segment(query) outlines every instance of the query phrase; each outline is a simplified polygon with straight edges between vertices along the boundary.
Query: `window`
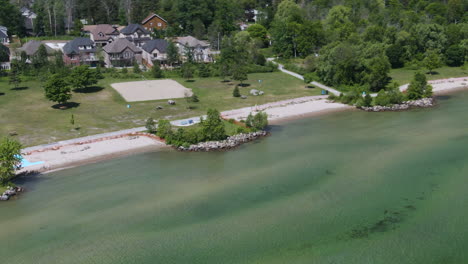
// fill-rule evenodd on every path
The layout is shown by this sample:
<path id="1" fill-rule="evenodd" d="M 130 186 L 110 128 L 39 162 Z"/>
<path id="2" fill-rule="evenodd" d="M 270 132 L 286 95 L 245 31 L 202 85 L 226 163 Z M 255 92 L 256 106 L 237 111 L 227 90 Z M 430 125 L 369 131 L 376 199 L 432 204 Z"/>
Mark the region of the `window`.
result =
<path id="1" fill-rule="evenodd" d="M 158 27 L 162 27 L 162 23 L 158 23 Z"/>
<path id="2" fill-rule="evenodd" d="M 84 50 L 86 48 L 83 46 L 79 46 L 79 50 Z"/>
<path id="3" fill-rule="evenodd" d="M 153 23 L 151 21 L 150 26 L 153 26 Z"/>
<path id="4" fill-rule="evenodd" d="M 101 37 L 104 37 L 104 34 L 101 32 L 100 31 L 98 35 Z"/>
<path id="5" fill-rule="evenodd" d="M 130 53 L 129 52 L 125 52 L 124 54 L 124 58 L 130 58 Z"/>

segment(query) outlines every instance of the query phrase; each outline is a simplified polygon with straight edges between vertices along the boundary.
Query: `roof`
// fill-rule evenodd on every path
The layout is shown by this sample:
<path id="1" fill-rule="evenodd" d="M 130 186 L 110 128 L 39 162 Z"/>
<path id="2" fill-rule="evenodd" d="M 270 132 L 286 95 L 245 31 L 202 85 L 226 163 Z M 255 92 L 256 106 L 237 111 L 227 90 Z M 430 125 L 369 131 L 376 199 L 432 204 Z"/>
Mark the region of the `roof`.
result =
<path id="1" fill-rule="evenodd" d="M 185 37 L 178 37 L 176 38 L 176 42 L 181 44 L 184 46 L 195 47 L 200 46 L 205 47 L 209 47 L 210 45 L 210 44 L 204 41 L 199 40 L 191 36 L 187 36 Z"/>
<path id="2" fill-rule="evenodd" d="M 167 48 L 169 44 L 166 40 L 162 39 L 155 39 L 147 42 L 143 45 L 142 49 L 148 52 L 149 53 L 153 52 L 156 48 L 159 52 L 163 53 L 166 53 L 167 49 Z"/>
<path id="3" fill-rule="evenodd" d="M 4 26 L 0 26 L 0 38 L 7 38 L 8 36 L 8 29 Z"/>
<path id="4" fill-rule="evenodd" d="M 35 55 L 41 45 L 44 45 L 48 54 L 50 55 L 54 53 L 54 50 L 52 49 L 48 46 L 39 41 L 35 40 L 31 40 L 22 46 L 19 50 L 24 51 L 25 51 L 28 56 L 32 56 Z"/>
<path id="5" fill-rule="evenodd" d="M 129 35 L 134 33 L 138 30 L 142 31 L 145 34 L 150 34 L 147 30 L 140 25 L 138 24 L 129 24 L 128 26 L 121 30 L 121 33 L 125 35 Z"/>
<path id="6" fill-rule="evenodd" d="M 76 38 L 73 40 L 67 43 L 63 48 L 64 54 L 78 54 L 80 53 L 79 46 L 93 46 L 93 49 L 91 50 L 86 50 L 91 52 L 95 51 L 94 44 L 94 43 L 91 39 L 87 38 L 85 38 L 79 37 L 81 38 Z"/>
<path id="7" fill-rule="evenodd" d="M 104 47 L 103 50 L 107 53 L 119 53 L 123 52 L 127 48 L 131 50 L 136 53 L 141 53 L 142 51 L 130 41 L 124 38 L 119 38 Z"/>
<path id="8" fill-rule="evenodd" d="M 155 17 L 157 17 L 163 21 L 167 23 L 168 23 L 165 19 L 158 15 L 154 13 L 152 13 L 142 21 L 142 24 L 144 24 L 148 22 L 150 20 Z"/>
<path id="9" fill-rule="evenodd" d="M 105 41 L 109 39 L 109 35 L 117 35 L 119 34 L 118 30 L 114 26 L 107 24 L 98 24 L 100 25 L 95 25 L 95 26 L 91 28 L 90 33 L 92 34 L 95 41 Z M 103 33 L 103 36 L 100 36 L 99 33 Z"/>

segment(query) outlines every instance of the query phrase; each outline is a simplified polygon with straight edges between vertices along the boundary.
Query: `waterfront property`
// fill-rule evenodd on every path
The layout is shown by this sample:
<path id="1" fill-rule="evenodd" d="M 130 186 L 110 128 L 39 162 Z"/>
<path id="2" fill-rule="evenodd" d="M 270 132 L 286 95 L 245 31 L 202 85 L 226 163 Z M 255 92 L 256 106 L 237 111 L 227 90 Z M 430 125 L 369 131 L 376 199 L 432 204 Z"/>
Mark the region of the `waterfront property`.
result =
<path id="1" fill-rule="evenodd" d="M 92 25 L 86 26 L 84 27 L 84 31 L 88 33 L 90 37 L 91 40 L 98 46 L 104 46 L 112 42 L 117 38 L 118 38 L 120 34 L 117 28 L 117 26 L 113 26 L 108 24 L 100 24 L 96 25 Z"/>
<path id="2" fill-rule="evenodd" d="M 147 31 L 162 30 L 166 29 L 168 25 L 168 23 L 165 19 L 158 15 L 154 13 L 152 13 L 142 21 L 142 25 Z"/>
<path id="3" fill-rule="evenodd" d="M 144 64 L 148 66 L 153 66 L 155 61 L 161 65 L 166 65 L 167 63 L 167 48 L 169 44 L 166 40 L 160 39 L 155 39 L 147 42 L 142 46 L 142 52 L 143 50 L 142 57 L 143 55 Z"/>
<path id="4" fill-rule="evenodd" d="M 91 39 L 79 37 L 67 43 L 63 48 L 64 60 L 65 64 L 75 66 L 81 65 L 85 65 L 96 66 L 99 60 L 96 54 L 97 50 L 95 44 Z"/>
<path id="5" fill-rule="evenodd" d="M 140 25 L 138 24 L 130 24 L 124 28 L 120 31 L 120 38 L 124 38 L 130 41 L 136 45 L 138 47 L 145 45 L 143 44 L 152 39 L 151 38 L 150 32 Z"/>
<path id="6" fill-rule="evenodd" d="M 213 62 L 213 57 L 211 51 L 211 46 L 208 42 L 200 40 L 192 36 L 187 36 L 183 37 L 177 37 L 174 41 L 179 50 L 180 55 L 183 60 L 187 60 L 186 55 L 186 50 L 188 49 L 192 51 L 194 61 L 199 62 Z"/>
<path id="7" fill-rule="evenodd" d="M 126 67 L 131 66 L 135 63 L 141 64 L 142 60 L 142 50 L 136 46 L 128 40 L 124 38 L 119 38 L 114 41 L 103 48 L 104 54 L 104 61 L 108 67 Z"/>

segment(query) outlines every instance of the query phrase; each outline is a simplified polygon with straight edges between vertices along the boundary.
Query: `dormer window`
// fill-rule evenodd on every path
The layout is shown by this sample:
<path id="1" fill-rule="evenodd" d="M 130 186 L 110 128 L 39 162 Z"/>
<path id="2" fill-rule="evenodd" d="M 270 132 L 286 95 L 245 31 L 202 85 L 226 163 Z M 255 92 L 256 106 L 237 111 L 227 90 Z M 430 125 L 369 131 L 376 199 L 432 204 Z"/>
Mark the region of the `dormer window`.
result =
<path id="1" fill-rule="evenodd" d="M 83 46 L 79 46 L 79 48 L 78 46 L 79 50 L 84 50 L 86 48 Z"/>
<path id="2" fill-rule="evenodd" d="M 104 37 L 104 34 L 101 32 L 100 31 L 98 35 L 101 37 Z"/>

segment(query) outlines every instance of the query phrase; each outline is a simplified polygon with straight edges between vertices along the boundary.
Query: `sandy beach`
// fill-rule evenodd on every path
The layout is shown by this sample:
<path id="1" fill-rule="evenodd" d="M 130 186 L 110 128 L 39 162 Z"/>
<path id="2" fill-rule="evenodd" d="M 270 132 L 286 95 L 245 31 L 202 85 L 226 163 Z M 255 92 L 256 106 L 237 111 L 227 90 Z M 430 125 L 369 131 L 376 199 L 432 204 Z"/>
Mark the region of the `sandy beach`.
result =
<path id="1" fill-rule="evenodd" d="M 146 129 L 143 127 L 81 138 L 40 146 L 28 148 L 23 150 L 23 156 L 29 163 L 42 162 L 41 164 L 29 166 L 18 172 L 33 171 L 46 172 L 55 170 L 99 161 L 105 159 L 136 153 L 168 148 L 166 144 L 156 137 L 141 133 Z M 331 102 L 326 98 L 329 96 L 311 96 L 298 98 L 238 109 L 221 112 L 223 118 L 228 119 L 245 120 L 250 113 L 255 113 L 261 111 L 267 112 L 270 123 L 277 123 L 281 121 L 322 114 L 339 111 L 356 109 L 352 106 Z M 435 94 L 447 93 L 468 88 L 468 77 L 429 81 L 432 86 Z M 406 90 L 408 85 L 400 86 L 401 91 Z M 173 121 L 173 123 L 180 123 L 185 120 Z M 197 117 L 192 118 L 196 121 Z"/>
<path id="2" fill-rule="evenodd" d="M 19 173 L 29 171 L 45 172 L 57 170 L 63 168 L 71 167 L 126 155 L 143 152 L 152 151 L 169 147 L 166 144 L 154 138 L 140 135 L 122 135 L 124 136 L 113 138 L 104 138 L 86 143 L 77 143 L 66 145 L 55 145 L 49 148 L 35 150 L 31 152 L 23 152 L 22 157 L 31 163 L 44 162 L 41 164 L 29 166 L 20 170 Z"/>

